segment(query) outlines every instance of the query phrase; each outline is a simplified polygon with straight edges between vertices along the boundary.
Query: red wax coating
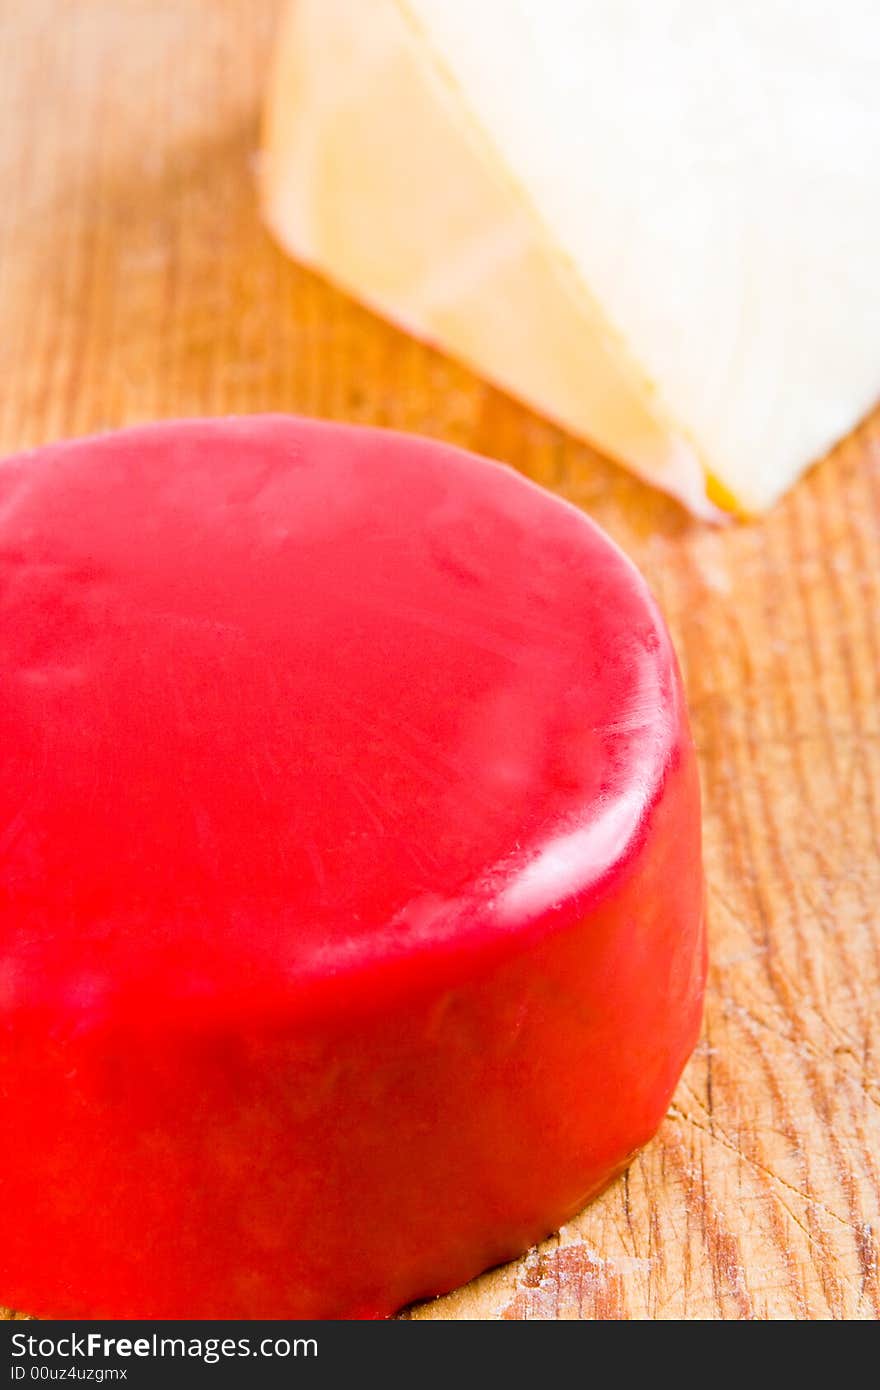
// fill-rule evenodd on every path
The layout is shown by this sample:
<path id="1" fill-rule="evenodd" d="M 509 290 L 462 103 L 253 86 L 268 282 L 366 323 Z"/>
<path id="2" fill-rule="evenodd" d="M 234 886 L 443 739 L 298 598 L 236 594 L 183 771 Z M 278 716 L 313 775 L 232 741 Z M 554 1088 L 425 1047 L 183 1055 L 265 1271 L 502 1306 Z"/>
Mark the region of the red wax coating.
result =
<path id="1" fill-rule="evenodd" d="M 122 1317 L 376 1317 L 456 1284 L 525 1248 L 579 1210 L 654 1133 L 699 1030 L 705 967 L 698 782 L 676 663 L 665 627 L 639 573 L 584 516 L 505 468 L 422 439 L 282 417 L 162 424 L 47 448 L 0 465 L 0 1301 L 44 1315 Z"/>

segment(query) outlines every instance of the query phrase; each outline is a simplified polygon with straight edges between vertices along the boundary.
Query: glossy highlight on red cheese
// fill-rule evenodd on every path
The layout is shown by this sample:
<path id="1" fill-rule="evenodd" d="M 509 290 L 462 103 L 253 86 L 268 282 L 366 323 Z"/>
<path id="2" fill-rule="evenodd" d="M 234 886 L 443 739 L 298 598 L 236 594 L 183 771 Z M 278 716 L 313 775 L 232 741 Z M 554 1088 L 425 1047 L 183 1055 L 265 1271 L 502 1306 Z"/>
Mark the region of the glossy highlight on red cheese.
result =
<path id="1" fill-rule="evenodd" d="M 588 519 L 506 468 L 422 439 L 283 416 L 167 423 L 47 448 L 0 463 L 0 1102 L 7 1141 L 0 1169 L 0 1301 L 37 1313 L 115 1317 L 375 1317 L 453 1285 L 518 1252 L 574 1214 L 655 1131 L 699 1028 L 705 967 L 698 783 L 675 658 L 662 620 L 635 568 Z"/>

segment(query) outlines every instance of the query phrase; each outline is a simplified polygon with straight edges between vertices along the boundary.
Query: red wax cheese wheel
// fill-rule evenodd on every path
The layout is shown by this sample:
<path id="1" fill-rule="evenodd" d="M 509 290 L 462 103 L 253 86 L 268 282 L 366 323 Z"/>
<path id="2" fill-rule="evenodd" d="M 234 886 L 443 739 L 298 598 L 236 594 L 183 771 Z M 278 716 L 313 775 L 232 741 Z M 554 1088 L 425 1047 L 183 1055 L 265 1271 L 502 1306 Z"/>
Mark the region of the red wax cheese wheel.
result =
<path id="1" fill-rule="evenodd" d="M 0 1070 L 4 1139 L 0 1161 L 0 1301 L 36 1313 L 114 1317 L 374 1317 L 451 1286 L 520 1251 L 577 1212 L 655 1131 L 698 1032 L 705 971 L 698 782 L 676 664 L 667 632 L 637 570 L 584 516 L 503 467 L 421 439 L 280 417 L 166 424 L 48 448 L 0 464 Z"/>

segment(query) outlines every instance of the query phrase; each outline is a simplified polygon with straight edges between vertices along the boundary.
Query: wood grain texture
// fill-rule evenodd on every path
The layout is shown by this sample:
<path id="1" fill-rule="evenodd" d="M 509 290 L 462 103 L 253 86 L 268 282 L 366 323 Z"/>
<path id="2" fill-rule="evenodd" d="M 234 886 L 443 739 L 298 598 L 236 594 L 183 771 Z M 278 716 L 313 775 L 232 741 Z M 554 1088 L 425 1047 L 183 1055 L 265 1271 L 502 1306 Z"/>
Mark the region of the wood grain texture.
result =
<path id="1" fill-rule="evenodd" d="M 415 430 L 497 456 L 590 512 L 645 571 L 666 612 L 683 666 L 703 775 L 712 962 L 705 1030 L 659 1135 L 618 1182 L 562 1232 L 520 1261 L 407 1315 L 416 1318 L 876 1318 L 880 1313 L 880 1052 L 880 416 L 875 415 L 761 522 L 714 531 L 693 523 L 673 504 L 440 356 L 414 343 L 285 259 L 260 226 L 253 192 L 258 101 L 276 11 L 273 0 L 5 0 L 0 10 L 0 452 L 156 417 L 281 409 Z"/>

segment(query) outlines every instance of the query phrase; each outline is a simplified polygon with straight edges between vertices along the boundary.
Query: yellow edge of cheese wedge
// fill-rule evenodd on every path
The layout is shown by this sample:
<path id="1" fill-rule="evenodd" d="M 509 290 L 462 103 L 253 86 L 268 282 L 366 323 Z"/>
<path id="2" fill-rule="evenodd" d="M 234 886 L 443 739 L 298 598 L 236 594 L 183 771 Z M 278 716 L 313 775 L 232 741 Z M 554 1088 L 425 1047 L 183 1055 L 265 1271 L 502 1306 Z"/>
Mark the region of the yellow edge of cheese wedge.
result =
<path id="1" fill-rule="evenodd" d="M 554 246 L 533 209 L 503 169 L 448 75 L 395 3 L 370 6 L 370 23 L 352 28 L 349 0 L 295 0 L 280 34 L 265 116 L 261 184 L 266 222 L 287 251 L 410 332 L 442 348 L 531 406 L 682 500 L 694 513 L 717 515 L 707 496 L 705 472 L 694 446 L 664 413 L 656 394 L 570 265 Z"/>
<path id="2" fill-rule="evenodd" d="M 693 52 L 663 29 L 664 16 L 631 0 L 612 10 L 598 0 L 543 0 L 548 9 L 484 0 L 473 10 L 435 0 L 293 0 L 284 14 L 265 110 L 260 186 L 266 222 L 285 249 L 370 307 L 449 354 L 706 517 L 760 511 L 867 410 L 875 379 L 869 347 L 876 295 L 866 268 L 876 202 L 857 168 L 879 117 L 858 86 L 866 77 L 852 56 L 853 89 L 831 94 L 821 130 L 800 149 L 766 148 L 764 116 L 783 91 L 794 103 L 811 82 L 824 30 L 810 0 L 797 55 L 778 63 L 775 0 L 727 16 L 743 52 L 699 6 L 688 9 Z M 620 92 L 601 82 L 623 53 L 633 81 Z M 656 119 L 645 126 L 645 73 L 657 75 Z M 702 81 L 710 57 L 732 53 L 730 73 Z M 529 119 L 516 130 L 516 73 Z M 611 112 L 616 143 L 603 148 L 602 115 Z M 853 254 L 835 271 L 834 249 L 846 237 Z M 651 189 L 670 160 L 665 200 Z M 548 47 L 532 61 L 528 43 L 544 34 Z M 742 89 L 747 119 L 730 102 Z M 554 62 L 564 91 L 557 110 Z M 581 76 L 581 60 L 589 51 L 593 66 Z M 571 62 L 563 50 L 571 28 Z"/>

